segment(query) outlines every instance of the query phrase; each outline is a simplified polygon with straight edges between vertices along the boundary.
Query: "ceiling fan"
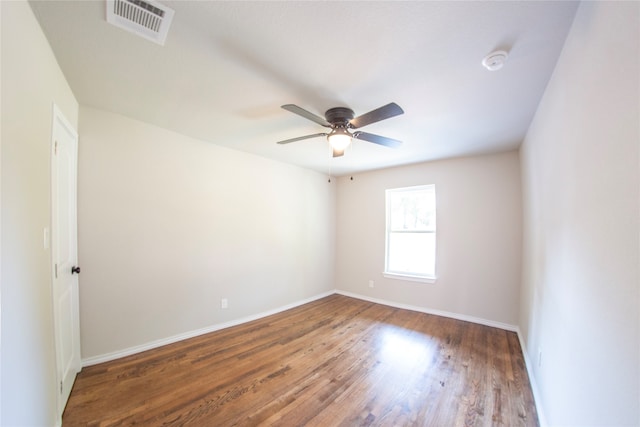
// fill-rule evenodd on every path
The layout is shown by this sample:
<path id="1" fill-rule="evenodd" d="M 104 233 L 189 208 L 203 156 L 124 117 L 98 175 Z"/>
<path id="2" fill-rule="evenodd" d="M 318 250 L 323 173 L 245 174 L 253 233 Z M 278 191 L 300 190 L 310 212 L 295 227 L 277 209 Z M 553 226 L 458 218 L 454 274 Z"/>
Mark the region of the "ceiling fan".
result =
<path id="1" fill-rule="evenodd" d="M 393 102 L 354 118 L 354 113 L 351 109 L 344 107 L 331 108 L 325 112 L 325 118 L 316 115 L 294 104 L 281 105 L 283 109 L 299 115 L 320 125 L 332 129 L 328 133 L 324 132 L 289 139 L 277 142 L 279 144 L 287 144 L 293 142 L 322 136 L 326 136 L 333 150 L 333 157 L 341 157 L 353 138 L 393 148 L 400 146 L 402 142 L 391 138 L 360 131 L 350 132 L 351 129 L 358 129 L 367 125 L 393 117 L 404 113 L 401 107 Z"/>

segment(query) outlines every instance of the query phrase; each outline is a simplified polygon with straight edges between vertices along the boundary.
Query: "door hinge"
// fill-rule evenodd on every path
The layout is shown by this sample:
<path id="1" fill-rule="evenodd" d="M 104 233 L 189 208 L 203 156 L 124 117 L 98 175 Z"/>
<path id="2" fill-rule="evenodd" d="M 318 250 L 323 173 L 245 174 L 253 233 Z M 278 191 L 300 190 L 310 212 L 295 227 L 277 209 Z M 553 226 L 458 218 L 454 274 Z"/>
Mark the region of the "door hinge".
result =
<path id="1" fill-rule="evenodd" d="M 58 276 L 58 267 L 56 263 L 55 265 L 55 277 L 57 280 Z"/>
<path id="2" fill-rule="evenodd" d="M 58 155 L 57 154 L 58 141 L 56 140 L 54 144 L 54 155 Z"/>
<path id="3" fill-rule="evenodd" d="M 60 381 L 60 394 L 64 393 L 63 392 L 63 383 L 64 382 Z"/>

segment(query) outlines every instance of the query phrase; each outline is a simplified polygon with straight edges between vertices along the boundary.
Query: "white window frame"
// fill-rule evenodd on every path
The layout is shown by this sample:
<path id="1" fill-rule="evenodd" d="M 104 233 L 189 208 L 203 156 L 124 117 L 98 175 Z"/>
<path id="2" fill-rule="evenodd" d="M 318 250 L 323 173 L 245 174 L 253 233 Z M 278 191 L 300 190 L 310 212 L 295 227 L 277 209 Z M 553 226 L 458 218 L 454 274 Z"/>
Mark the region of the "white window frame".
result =
<path id="1" fill-rule="evenodd" d="M 434 250 L 433 268 L 434 274 L 431 275 L 407 272 L 393 271 L 389 270 L 390 235 L 393 233 L 433 233 L 435 243 L 437 234 L 437 220 L 433 230 L 394 230 L 391 229 L 391 206 L 390 199 L 392 194 L 399 193 L 431 191 L 435 194 L 435 184 L 423 185 L 408 187 L 388 189 L 385 192 L 386 223 L 385 238 L 385 268 L 383 274 L 384 277 L 403 280 L 427 283 L 436 283 L 435 267 L 436 266 L 437 246 Z M 436 211 L 435 201 L 434 203 L 433 210 Z"/>

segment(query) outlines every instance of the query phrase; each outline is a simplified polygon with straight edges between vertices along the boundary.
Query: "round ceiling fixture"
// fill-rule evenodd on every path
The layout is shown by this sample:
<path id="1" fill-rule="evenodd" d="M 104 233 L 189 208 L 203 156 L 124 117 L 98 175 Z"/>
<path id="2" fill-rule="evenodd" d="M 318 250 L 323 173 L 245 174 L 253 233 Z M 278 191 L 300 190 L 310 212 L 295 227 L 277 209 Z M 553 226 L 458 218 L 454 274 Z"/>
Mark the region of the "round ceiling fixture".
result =
<path id="1" fill-rule="evenodd" d="M 506 61 L 508 57 L 508 53 L 505 51 L 499 50 L 491 53 L 486 56 L 482 61 L 482 65 L 486 68 L 491 71 L 495 71 L 501 69 Z"/>

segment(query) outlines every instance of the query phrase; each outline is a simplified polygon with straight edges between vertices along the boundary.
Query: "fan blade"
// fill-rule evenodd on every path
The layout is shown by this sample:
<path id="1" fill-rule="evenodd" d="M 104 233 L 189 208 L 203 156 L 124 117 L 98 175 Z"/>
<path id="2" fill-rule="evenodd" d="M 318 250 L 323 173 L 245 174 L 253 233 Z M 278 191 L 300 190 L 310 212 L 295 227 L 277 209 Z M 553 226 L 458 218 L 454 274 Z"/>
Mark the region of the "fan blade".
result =
<path id="1" fill-rule="evenodd" d="M 327 122 L 324 118 L 318 116 L 296 105 L 292 104 L 287 104 L 280 107 L 284 109 L 293 113 L 301 116 L 325 127 L 331 127 L 331 124 Z"/>
<path id="2" fill-rule="evenodd" d="M 333 149 L 333 157 L 340 157 L 344 155 L 344 149 L 342 150 L 338 150 L 334 148 Z"/>
<path id="3" fill-rule="evenodd" d="M 302 140 L 309 139 L 322 136 L 326 136 L 329 134 L 325 133 L 318 133 L 316 134 L 308 135 L 289 139 L 277 142 L 277 144 L 286 144 Z"/>
<path id="4" fill-rule="evenodd" d="M 399 147 L 402 143 L 401 141 L 390 138 L 385 137 L 378 135 L 368 133 L 359 131 L 353 134 L 353 138 L 366 141 L 385 146 L 393 148 Z"/>
<path id="5" fill-rule="evenodd" d="M 355 129 L 363 127 L 370 124 L 396 116 L 404 113 L 401 107 L 393 102 L 384 106 L 359 116 L 349 121 L 350 127 Z"/>

